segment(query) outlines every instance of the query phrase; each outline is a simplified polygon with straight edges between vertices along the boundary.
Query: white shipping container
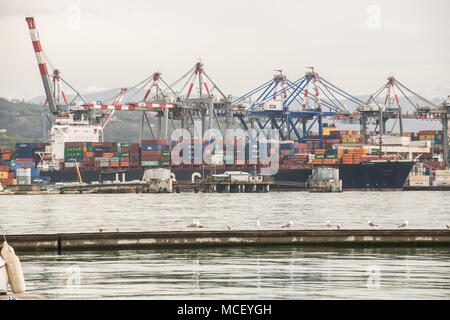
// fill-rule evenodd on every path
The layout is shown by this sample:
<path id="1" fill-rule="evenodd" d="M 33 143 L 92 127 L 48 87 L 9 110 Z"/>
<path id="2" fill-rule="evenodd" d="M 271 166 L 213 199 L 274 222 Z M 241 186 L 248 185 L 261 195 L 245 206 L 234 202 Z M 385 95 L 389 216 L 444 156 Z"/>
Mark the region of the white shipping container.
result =
<path id="1" fill-rule="evenodd" d="M 31 176 L 28 177 L 24 176 L 19 176 L 15 179 L 17 179 L 17 184 L 22 185 L 27 185 L 31 184 Z"/>
<path id="2" fill-rule="evenodd" d="M 411 140 L 411 138 L 409 137 L 405 137 L 389 136 L 385 135 L 387 136 L 382 136 L 382 145 L 398 145 L 405 146 L 410 144 Z M 373 137 L 376 138 L 378 137 Z"/>
<path id="3" fill-rule="evenodd" d="M 153 169 L 146 169 L 144 173 L 143 180 L 165 180 L 170 179 L 171 175 L 171 170 L 169 169 L 160 168 L 157 168 Z"/>
<path id="4" fill-rule="evenodd" d="M 435 173 L 436 176 L 449 176 L 450 178 L 450 170 L 436 170 Z"/>
<path id="5" fill-rule="evenodd" d="M 450 181 L 450 176 L 435 176 L 435 181 Z"/>
<path id="6" fill-rule="evenodd" d="M 433 186 L 450 186 L 450 181 L 435 181 L 437 180 L 433 181 Z"/>
<path id="7" fill-rule="evenodd" d="M 17 168 L 16 175 L 18 177 L 31 177 L 31 168 Z"/>
<path id="8" fill-rule="evenodd" d="M 428 181 L 430 180 L 430 176 L 422 175 L 413 175 L 409 177 L 409 181 Z"/>
<path id="9" fill-rule="evenodd" d="M 428 187 L 430 186 L 430 182 L 429 180 L 427 181 L 409 181 L 409 185 L 412 187 L 417 186 L 421 186 Z"/>
<path id="10" fill-rule="evenodd" d="M 410 141 L 410 142 L 409 146 L 416 147 L 425 147 L 430 148 L 431 146 L 431 141 L 429 140 L 420 140 L 416 141 Z"/>

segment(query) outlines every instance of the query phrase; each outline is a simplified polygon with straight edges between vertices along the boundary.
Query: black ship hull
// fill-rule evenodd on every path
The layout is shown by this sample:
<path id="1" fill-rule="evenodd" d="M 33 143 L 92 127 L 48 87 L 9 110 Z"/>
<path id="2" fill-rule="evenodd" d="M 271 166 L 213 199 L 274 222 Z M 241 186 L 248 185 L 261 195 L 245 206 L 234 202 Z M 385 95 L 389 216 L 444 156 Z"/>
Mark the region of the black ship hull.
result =
<path id="1" fill-rule="evenodd" d="M 366 163 L 330 165 L 339 169 L 339 176 L 342 181 L 344 190 L 402 190 L 406 180 L 415 162 L 407 161 L 374 161 Z M 279 185 L 281 189 L 303 189 L 305 184 L 312 172 L 312 168 L 294 168 L 292 169 L 280 169 L 277 174 L 273 176 L 275 183 Z M 124 176 L 126 181 L 141 180 L 145 171 L 141 169 L 139 170 L 119 170 L 116 172 L 101 172 L 97 170 L 83 171 L 81 173 L 83 181 L 89 183 L 96 181 L 102 182 L 119 180 L 121 182 Z M 76 171 L 50 171 L 48 172 L 41 172 L 41 176 L 45 176 L 50 177 L 51 183 L 66 182 L 75 182 L 79 180 Z M 191 181 L 193 172 L 198 172 L 202 175 L 207 175 L 211 173 L 211 170 L 180 169 L 171 169 L 177 181 Z M 225 170 L 216 170 L 217 174 L 226 171 L 233 171 L 232 167 Z"/>

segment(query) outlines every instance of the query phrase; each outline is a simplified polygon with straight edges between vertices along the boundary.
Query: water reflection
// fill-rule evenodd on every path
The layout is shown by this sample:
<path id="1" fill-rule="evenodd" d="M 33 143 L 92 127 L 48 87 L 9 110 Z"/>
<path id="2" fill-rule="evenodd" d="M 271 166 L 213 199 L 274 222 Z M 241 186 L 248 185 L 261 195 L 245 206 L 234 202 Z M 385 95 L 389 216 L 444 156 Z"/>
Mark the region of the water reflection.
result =
<path id="1" fill-rule="evenodd" d="M 320 299 L 357 299 L 374 298 L 379 299 L 439 298 L 446 299 L 450 297 L 450 277 L 449 272 L 450 250 L 443 248 L 368 248 L 364 249 L 312 247 L 300 248 L 279 246 L 279 247 L 205 249 L 141 250 L 75 253 L 56 255 L 21 255 L 29 291 L 57 298 L 94 299 L 128 298 L 141 299 Z M 67 270 L 80 270 L 79 287 L 76 291 L 69 286 L 71 273 Z"/>

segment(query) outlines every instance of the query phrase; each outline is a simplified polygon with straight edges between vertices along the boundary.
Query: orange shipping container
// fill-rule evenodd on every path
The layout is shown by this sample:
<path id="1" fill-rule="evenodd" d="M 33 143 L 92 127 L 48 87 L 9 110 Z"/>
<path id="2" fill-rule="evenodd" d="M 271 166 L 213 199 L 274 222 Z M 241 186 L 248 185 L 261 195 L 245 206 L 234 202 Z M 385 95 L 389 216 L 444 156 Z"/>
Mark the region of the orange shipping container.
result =
<path id="1" fill-rule="evenodd" d="M 110 158 L 112 158 L 114 154 L 115 153 L 103 153 L 103 157 Z"/>

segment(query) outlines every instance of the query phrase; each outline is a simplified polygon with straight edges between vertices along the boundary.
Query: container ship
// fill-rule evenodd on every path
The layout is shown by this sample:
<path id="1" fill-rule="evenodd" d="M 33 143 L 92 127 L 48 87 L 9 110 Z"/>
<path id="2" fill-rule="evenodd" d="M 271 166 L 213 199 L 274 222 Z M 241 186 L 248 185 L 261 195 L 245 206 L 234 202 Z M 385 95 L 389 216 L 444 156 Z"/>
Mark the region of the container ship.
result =
<path id="1" fill-rule="evenodd" d="M 445 163 L 433 161 L 433 154 L 439 152 L 442 144 L 442 132 L 430 130 L 407 134 L 402 137 L 385 137 L 381 154 L 379 141 L 373 141 L 370 145 L 360 144 L 360 133 L 352 130 L 338 130 L 334 127 L 323 127 L 324 147 L 320 148 L 318 143 L 313 137 L 306 143 L 290 141 L 273 141 L 263 151 L 258 144 L 252 144 L 244 140 L 222 141 L 223 148 L 208 148 L 212 141 L 194 139 L 187 141 L 143 140 L 138 143 L 101 142 L 101 131 L 84 120 L 69 113 L 66 117 L 59 117 L 51 129 L 49 143 L 18 143 L 14 149 L 0 149 L 0 181 L 3 185 L 16 184 L 75 182 L 79 180 L 77 166 L 83 182 L 128 181 L 141 180 L 146 169 L 151 168 L 170 168 L 173 178 L 179 181 L 192 181 L 194 172 L 204 178 L 211 173 L 222 173 L 226 171 L 243 171 L 252 174 L 261 174 L 261 169 L 268 166 L 261 163 L 259 156 L 264 152 L 278 162 L 278 169 L 273 176 L 274 182 L 284 189 L 302 189 L 310 176 L 314 167 L 323 166 L 339 168 L 339 174 L 344 190 L 401 190 L 405 184 L 416 161 L 398 157 L 399 147 L 394 144 L 407 143 L 406 149 L 416 148 L 419 164 L 437 170 L 445 167 Z M 182 150 L 178 155 L 183 155 L 187 163 L 179 164 L 171 160 L 179 143 Z M 203 159 L 205 155 L 211 157 L 207 165 Z M 372 138 L 376 137 L 378 133 L 372 132 Z"/>
<path id="2" fill-rule="evenodd" d="M 146 169 L 151 168 L 170 168 L 173 178 L 179 181 L 192 181 L 194 172 L 204 177 L 212 173 L 222 173 L 226 171 L 243 171 L 252 174 L 261 174 L 261 169 L 268 166 L 258 161 L 262 151 L 259 145 L 236 139 L 232 141 L 213 141 L 224 148 L 210 148 L 211 141 L 196 139 L 186 141 L 144 140 L 139 143 L 95 142 L 73 141 L 87 139 L 92 140 L 99 135 L 88 130 L 83 130 L 83 125 L 69 118 L 52 127 L 49 143 L 18 143 L 15 149 L 2 149 L 2 170 L 6 171 L 9 179 L 2 184 L 13 184 L 78 182 L 78 167 L 83 182 L 90 183 L 96 181 L 102 182 L 119 180 L 124 181 L 141 180 Z M 338 167 L 344 190 L 401 190 L 415 162 L 401 159 L 394 156 L 380 156 L 379 147 L 372 145 L 360 145 L 356 131 L 328 129 L 325 136 L 326 148 L 319 148 L 317 144 L 301 143 L 290 141 L 271 142 L 264 150 L 279 166 L 272 178 L 283 189 L 303 189 L 315 166 Z M 174 164 L 172 155 L 176 152 L 177 144 L 181 151 L 177 153 L 188 163 Z M 205 155 L 211 157 L 207 165 L 203 159 Z"/>

